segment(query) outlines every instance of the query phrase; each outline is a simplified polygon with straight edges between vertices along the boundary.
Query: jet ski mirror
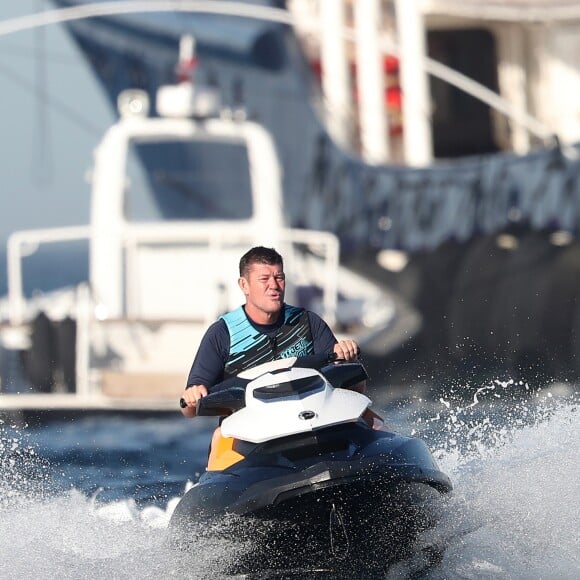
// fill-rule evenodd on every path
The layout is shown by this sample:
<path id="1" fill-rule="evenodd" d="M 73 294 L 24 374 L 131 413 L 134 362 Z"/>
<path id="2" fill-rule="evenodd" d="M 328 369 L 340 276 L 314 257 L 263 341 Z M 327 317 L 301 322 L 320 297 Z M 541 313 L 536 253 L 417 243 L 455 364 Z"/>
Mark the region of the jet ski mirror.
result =
<path id="1" fill-rule="evenodd" d="M 330 383 L 335 387 L 347 389 L 351 388 L 364 381 L 368 380 L 368 375 L 362 363 L 343 363 L 339 364 L 331 364 L 321 369 L 321 372 Z"/>
<path id="2" fill-rule="evenodd" d="M 212 388 L 212 392 L 202 398 L 197 402 L 196 411 L 196 416 L 226 416 L 244 407 L 245 405 L 245 388 L 249 380 L 235 376 L 227 379 L 217 384 Z M 183 397 L 180 401 L 180 407 L 184 408 L 187 406 Z"/>
<path id="3" fill-rule="evenodd" d="M 292 366 L 300 368 L 312 368 L 318 370 L 320 370 L 331 363 L 339 363 L 343 364 L 345 360 L 338 357 L 337 353 L 331 352 L 329 353 L 301 356 L 296 358 L 294 363 Z M 360 354 L 360 348 L 359 350 L 357 354 Z M 354 364 L 362 364 L 360 363 L 351 363 Z"/>
<path id="4" fill-rule="evenodd" d="M 211 393 L 206 396 L 201 398 L 197 403 L 196 412 L 196 416 L 227 416 L 239 410 L 245 406 L 245 386 L 233 386 L 226 389 Z"/>
<path id="5" fill-rule="evenodd" d="M 309 368 L 319 370 L 321 369 L 330 363 L 337 361 L 337 357 L 335 353 L 322 353 L 311 355 L 306 355 L 295 358 L 291 366 L 298 368 Z"/>

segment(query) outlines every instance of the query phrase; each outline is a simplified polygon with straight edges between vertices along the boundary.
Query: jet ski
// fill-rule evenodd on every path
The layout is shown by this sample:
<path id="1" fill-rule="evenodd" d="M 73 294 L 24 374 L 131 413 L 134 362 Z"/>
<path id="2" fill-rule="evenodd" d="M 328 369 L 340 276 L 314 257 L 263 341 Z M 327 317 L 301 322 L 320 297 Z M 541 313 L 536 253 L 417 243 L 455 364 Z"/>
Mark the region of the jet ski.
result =
<path id="1" fill-rule="evenodd" d="M 368 377 L 363 364 L 332 361 L 328 355 L 277 360 L 252 368 L 213 387 L 208 395 L 198 402 L 197 415 L 223 417 L 220 440 L 214 440 L 207 468 L 196 484 L 182 498 L 173 512 L 169 527 L 173 543 L 183 547 L 202 536 L 230 537 L 249 546 L 246 554 L 238 554 L 226 572 L 234 574 L 254 574 L 266 570 L 298 570 L 298 576 L 306 576 L 305 571 L 326 571 L 335 577 L 339 573 L 370 576 L 380 574 L 394 562 L 407 557 L 418 534 L 435 525 L 443 496 L 452 490 L 451 480 L 439 468 L 426 444 L 418 438 L 403 436 L 372 424 L 378 416 L 370 410 L 371 400 L 359 391 Z"/>

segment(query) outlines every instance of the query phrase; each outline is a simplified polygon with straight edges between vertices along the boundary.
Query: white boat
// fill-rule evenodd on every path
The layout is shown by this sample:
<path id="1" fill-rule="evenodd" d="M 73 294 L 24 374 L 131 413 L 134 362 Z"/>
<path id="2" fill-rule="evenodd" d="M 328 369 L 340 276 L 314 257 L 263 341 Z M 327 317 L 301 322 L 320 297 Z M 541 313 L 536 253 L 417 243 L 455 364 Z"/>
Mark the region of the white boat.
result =
<path id="1" fill-rule="evenodd" d="M 253 244 L 274 246 L 283 254 L 289 281 L 287 300 L 319 312 L 339 334 L 342 330 L 370 347 L 378 340 L 382 349 L 406 339 L 418 327 L 418 319 L 383 288 L 340 266 L 338 237 L 328 232 L 287 228 L 285 218 L 280 165 L 272 138 L 262 126 L 245 118 L 240 112 L 221 111 L 216 94 L 187 82 L 159 88 L 157 99 L 157 117 L 150 116 L 147 95 L 141 91 L 126 91 L 119 96 L 120 119 L 105 133 L 94 155 L 90 224 L 80 226 L 15 232 L 8 240 L 8 296 L 0 302 L 0 326 L 2 375 L 0 409 L 175 409 L 197 346 L 206 328 L 220 315 L 243 302 L 237 284 L 238 260 Z M 224 161 L 211 176 L 202 165 L 193 180 L 184 175 L 176 186 L 194 188 L 193 203 L 205 206 L 199 216 L 167 219 L 154 214 L 139 187 L 146 187 L 134 169 L 138 164 L 138 149 L 155 145 L 156 154 L 171 154 L 174 143 L 186 143 L 201 149 L 211 147 L 214 160 L 217 146 L 224 149 Z M 40 245 L 87 239 L 89 248 L 89 280 L 76 286 L 24 296 L 23 259 Z M 229 183 L 228 164 L 236 164 L 235 176 L 241 175 L 240 164 L 246 164 L 247 183 Z M 177 176 L 165 175 L 161 177 L 171 183 Z"/>

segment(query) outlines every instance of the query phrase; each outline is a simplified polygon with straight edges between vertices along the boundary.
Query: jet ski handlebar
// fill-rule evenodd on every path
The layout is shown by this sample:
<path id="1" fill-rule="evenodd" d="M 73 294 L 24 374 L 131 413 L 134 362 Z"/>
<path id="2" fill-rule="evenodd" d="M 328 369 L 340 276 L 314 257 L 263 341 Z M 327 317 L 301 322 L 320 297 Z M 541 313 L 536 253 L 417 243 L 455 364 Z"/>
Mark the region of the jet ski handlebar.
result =
<path id="1" fill-rule="evenodd" d="M 288 367 L 303 368 L 311 368 L 319 371 L 333 387 L 349 389 L 368 379 L 368 375 L 361 362 L 349 363 L 343 362 L 333 353 L 312 355 L 288 359 Z M 254 378 L 246 378 L 238 375 L 227 379 L 213 386 L 210 393 L 197 402 L 196 416 L 226 416 L 241 409 L 245 406 L 245 392 L 247 384 Z M 185 400 L 181 398 L 180 404 L 183 409 L 186 405 Z"/>

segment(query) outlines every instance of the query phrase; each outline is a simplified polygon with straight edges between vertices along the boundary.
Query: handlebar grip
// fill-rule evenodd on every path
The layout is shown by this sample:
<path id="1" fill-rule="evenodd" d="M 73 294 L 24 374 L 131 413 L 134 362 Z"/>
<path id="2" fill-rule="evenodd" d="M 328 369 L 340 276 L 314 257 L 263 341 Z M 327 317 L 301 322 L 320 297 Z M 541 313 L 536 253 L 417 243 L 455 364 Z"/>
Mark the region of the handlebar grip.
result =
<path id="1" fill-rule="evenodd" d="M 341 362 L 345 360 L 346 359 L 341 358 L 340 359 L 336 352 L 330 352 L 327 357 L 327 361 L 330 363 L 335 362 Z M 361 352 L 360 348 L 357 344 L 357 357 L 360 356 Z"/>

